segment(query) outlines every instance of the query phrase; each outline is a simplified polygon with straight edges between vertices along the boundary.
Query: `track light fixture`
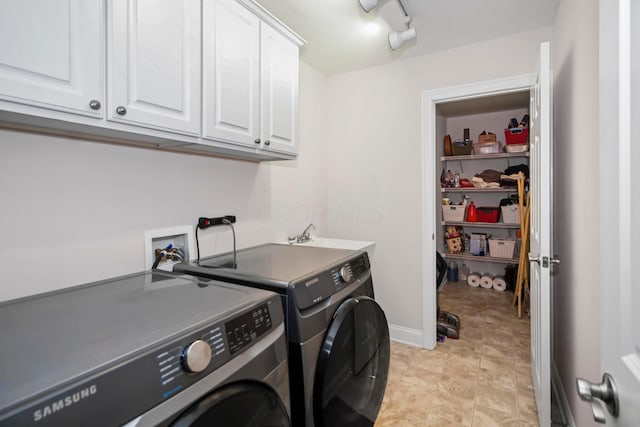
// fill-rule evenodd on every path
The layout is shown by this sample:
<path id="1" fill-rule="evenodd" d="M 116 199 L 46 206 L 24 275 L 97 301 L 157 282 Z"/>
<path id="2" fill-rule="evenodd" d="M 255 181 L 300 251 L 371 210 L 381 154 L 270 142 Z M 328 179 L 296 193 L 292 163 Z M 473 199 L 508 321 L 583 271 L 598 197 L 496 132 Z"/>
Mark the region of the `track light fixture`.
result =
<path id="1" fill-rule="evenodd" d="M 401 31 L 394 31 L 389 34 L 388 38 L 389 44 L 392 50 L 395 50 L 401 47 L 405 42 L 415 38 L 417 36 L 415 28 L 408 28 L 407 30 Z"/>
<path id="2" fill-rule="evenodd" d="M 388 36 L 389 45 L 392 50 L 396 50 L 402 46 L 406 42 L 417 37 L 416 29 L 410 27 L 411 19 L 404 4 L 403 4 L 402 0 L 397 0 L 405 17 L 405 22 L 408 29 L 401 31 L 393 31 Z M 368 13 L 378 5 L 378 0 L 357 0 L 364 11 Z"/>
<path id="3" fill-rule="evenodd" d="M 397 0 L 405 16 L 405 23 L 407 27 L 405 31 L 394 31 L 390 33 L 388 37 L 389 45 L 392 50 L 395 50 L 399 48 L 406 42 L 417 37 L 416 28 L 411 28 L 410 25 L 412 19 L 408 13 L 406 8 L 402 1 L 403 0 Z"/>
<path id="4" fill-rule="evenodd" d="M 366 13 L 369 13 L 372 9 L 376 7 L 378 3 L 378 0 L 358 0 L 361 7 Z"/>

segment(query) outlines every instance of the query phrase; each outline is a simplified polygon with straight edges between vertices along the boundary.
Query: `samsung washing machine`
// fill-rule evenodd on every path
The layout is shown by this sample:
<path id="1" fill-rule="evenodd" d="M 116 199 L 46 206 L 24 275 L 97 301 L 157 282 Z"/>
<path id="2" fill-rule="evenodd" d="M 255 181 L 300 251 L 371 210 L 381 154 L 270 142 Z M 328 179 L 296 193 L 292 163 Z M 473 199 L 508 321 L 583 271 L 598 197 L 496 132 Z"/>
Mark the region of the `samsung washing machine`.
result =
<path id="1" fill-rule="evenodd" d="M 388 376 L 390 349 L 388 326 L 384 312 L 374 299 L 373 287 L 369 259 L 366 252 L 293 245 L 266 244 L 218 256 L 202 259 L 198 262 L 174 265 L 174 270 L 200 276 L 278 292 L 281 296 L 286 315 L 287 334 L 289 346 L 290 385 L 292 397 L 292 418 L 294 426 L 370 426 L 374 424 L 383 399 Z"/>
<path id="2" fill-rule="evenodd" d="M 0 304 L 0 323 L 2 327 L 0 354 L 0 425 L 5 426 L 190 426 L 207 425 L 280 427 L 290 425 L 290 400 L 284 316 L 279 296 L 270 292 L 169 273 L 146 272 Z"/>

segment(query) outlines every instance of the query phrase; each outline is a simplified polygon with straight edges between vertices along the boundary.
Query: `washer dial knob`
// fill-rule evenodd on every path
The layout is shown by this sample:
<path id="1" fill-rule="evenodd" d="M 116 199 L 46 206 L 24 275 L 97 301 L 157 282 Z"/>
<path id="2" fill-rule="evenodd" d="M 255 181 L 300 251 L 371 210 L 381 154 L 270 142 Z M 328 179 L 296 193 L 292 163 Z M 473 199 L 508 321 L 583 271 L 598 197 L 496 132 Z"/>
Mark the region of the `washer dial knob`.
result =
<path id="1" fill-rule="evenodd" d="M 344 282 L 349 282 L 352 280 L 353 276 L 351 270 L 347 267 L 349 266 L 342 266 L 344 267 L 340 268 L 339 273 L 340 279 Z"/>
<path id="2" fill-rule="evenodd" d="M 210 362 L 212 353 L 211 348 L 208 343 L 202 340 L 196 340 L 185 348 L 183 355 L 183 363 L 184 367 L 188 372 L 197 373 L 201 372 L 206 369 Z"/>

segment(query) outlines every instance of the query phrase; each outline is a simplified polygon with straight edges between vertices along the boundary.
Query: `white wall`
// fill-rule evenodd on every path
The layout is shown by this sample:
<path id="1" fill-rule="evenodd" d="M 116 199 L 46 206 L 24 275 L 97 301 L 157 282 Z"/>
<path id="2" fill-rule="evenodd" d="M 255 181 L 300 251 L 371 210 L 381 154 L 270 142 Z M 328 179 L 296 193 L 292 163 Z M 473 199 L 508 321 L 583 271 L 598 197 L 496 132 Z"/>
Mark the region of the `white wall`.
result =
<path id="1" fill-rule="evenodd" d="M 580 400 L 575 390 L 575 377 L 582 377 L 595 380 L 601 377 L 600 356 L 599 264 L 599 219 L 598 118 L 598 0 L 566 0 L 560 2 L 554 25 L 553 49 L 554 87 L 554 168 L 555 172 L 554 221 L 555 251 L 561 259 L 554 281 L 554 312 L 555 346 L 554 357 L 576 426 L 595 425 L 589 405 Z"/>
<path id="2" fill-rule="evenodd" d="M 327 189 L 326 178 L 326 78 L 303 62 L 300 71 L 300 154 L 296 161 L 258 163 L 165 152 L 4 130 L 0 130 L 0 248 L 0 301 L 143 270 L 144 266 L 144 230 L 165 227 L 195 224 L 199 216 L 236 215 L 238 243 L 240 247 L 276 240 L 285 241 L 288 234 L 299 233 L 308 222 L 314 222 L 320 232 L 325 228 Z M 231 248 L 231 232 L 224 228 L 201 231 L 201 254 L 206 255 Z"/>
<path id="3" fill-rule="evenodd" d="M 331 235 L 376 242 L 375 288 L 377 298 L 385 309 L 391 324 L 408 329 L 408 333 L 420 341 L 422 323 L 422 257 L 421 246 L 422 221 L 421 144 L 421 95 L 422 91 L 525 74 L 533 72 L 539 44 L 551 38 L 551 29 L 541 29 L 376 67 L 328 78 L 329 90 L 328 139 L 329 148 L 328 203 L 330 210 L 328 228 Z M 358 214 L 348 217 L 337 213 L 351 210 Z"/>

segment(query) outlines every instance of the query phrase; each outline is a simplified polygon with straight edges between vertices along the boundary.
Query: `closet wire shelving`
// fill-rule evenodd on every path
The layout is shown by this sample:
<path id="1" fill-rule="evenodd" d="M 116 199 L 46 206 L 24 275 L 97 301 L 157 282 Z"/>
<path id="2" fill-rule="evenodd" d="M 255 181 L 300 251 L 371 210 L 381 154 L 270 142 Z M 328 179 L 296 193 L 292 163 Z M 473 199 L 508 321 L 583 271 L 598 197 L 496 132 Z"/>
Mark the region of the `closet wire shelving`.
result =
<path id="1" fill-rule="evenodd" d="M 463 170 L 462 161 L 509 159 L 529 159 L 529 152 L 486 154 L 478 154 L 451 156 L 442 156 L 440 161 L 444 162 L 459 161 L 461 170 Z M 522 228 L 520 223 L 506 223 L 500 222 L 494 223 L 478 222 L 456 221 L 443 221 L 441 221 L 441 226 L 457 226 L 473 228 L 502 229 L 510 229 L 514 230 Z M 444 253 L 445 259 L 510 264 L 518 264 L 519 260 L 518 257 L 510 258 L 493 257 L 488 255 L 482 256 L 478 256 L 467 253 L 458 254 Z M 449 188 L 441 187 L 441 193 L 476 193 L 518 193 L 517 187 L 477 188 Z"/>

